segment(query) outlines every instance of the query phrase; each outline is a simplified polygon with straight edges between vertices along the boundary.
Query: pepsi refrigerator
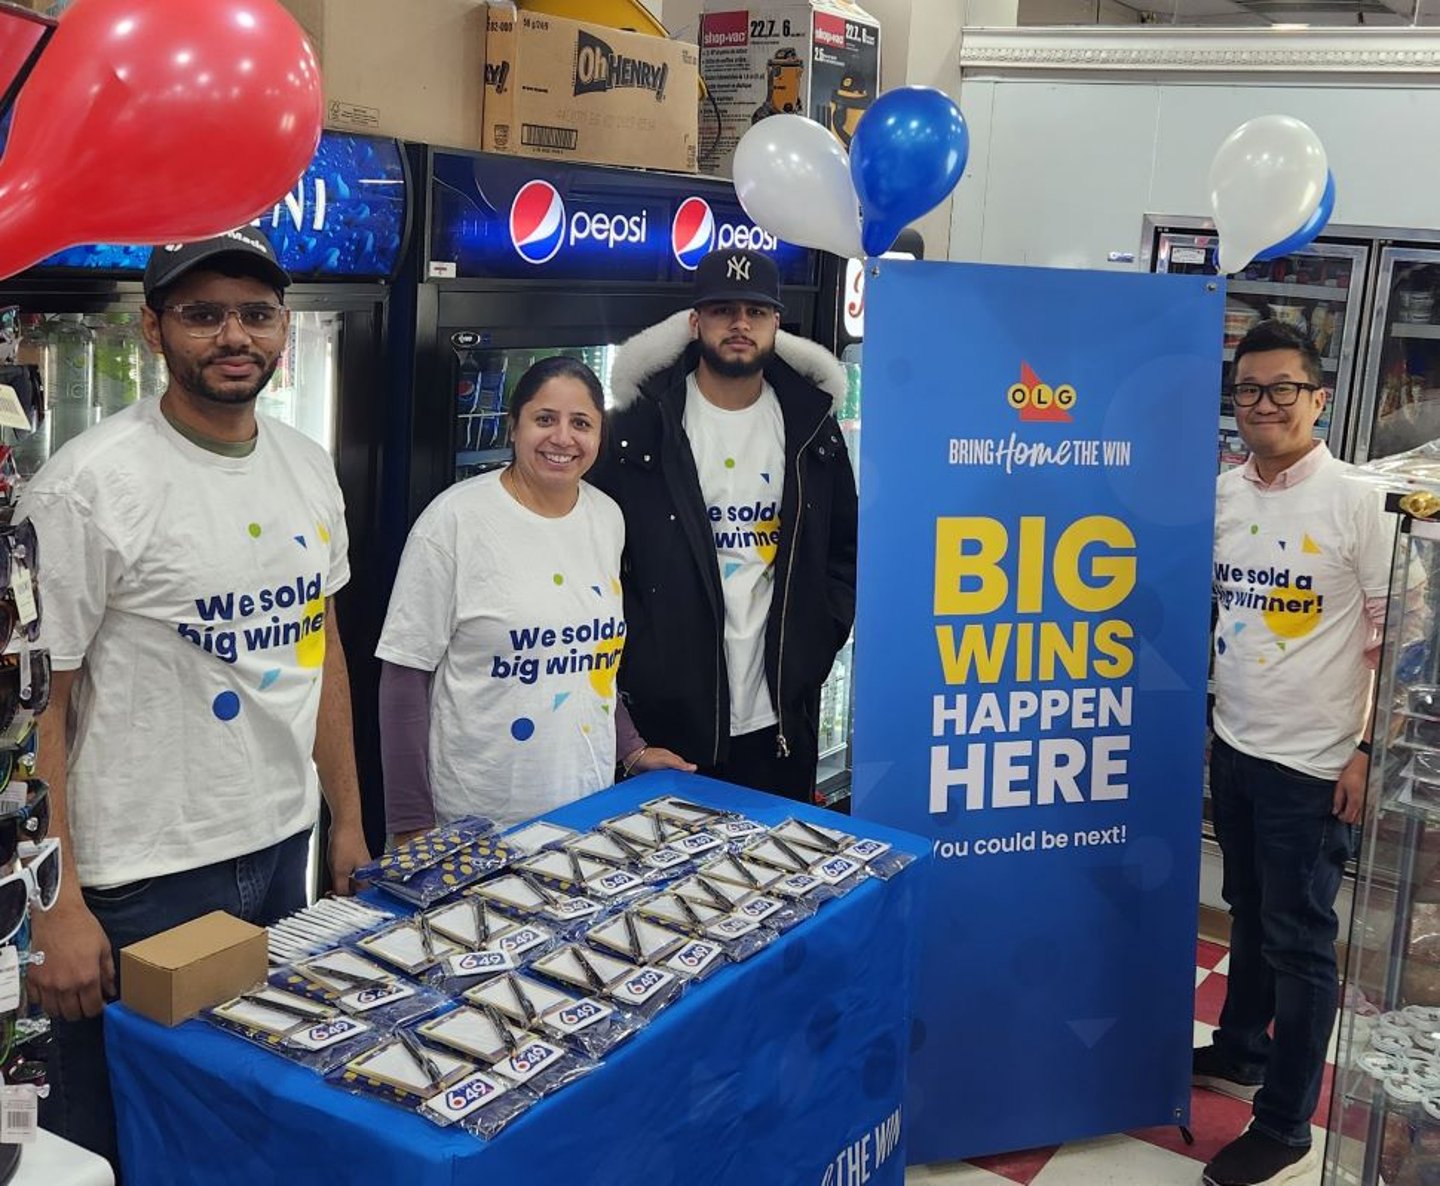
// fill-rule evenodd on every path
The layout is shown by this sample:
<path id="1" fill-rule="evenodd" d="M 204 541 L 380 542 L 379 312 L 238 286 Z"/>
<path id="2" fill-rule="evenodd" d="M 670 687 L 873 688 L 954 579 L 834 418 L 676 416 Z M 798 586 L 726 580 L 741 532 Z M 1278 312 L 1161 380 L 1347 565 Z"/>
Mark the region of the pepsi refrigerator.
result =
<path id="1" fill-rule="evenodd" d="M 405 532 L 432 498 L 450 484 L 510 460 L 507 415 L 514 384 L 532 363 L 547 354 L 570 354 L 592 366 L 608 393 L 615 349 L 632 335 L 689 306 L 693 271 L 708 250 L 731 247 L 758 249 L 775 258 L 781 274 L 784 330 L 837 348 L 837 340 L 822 311 L 840 283 L 815 252 L 777 241 L 747 219 L 730 184 L 713 178 L 551 162 L 411 145 L 411 171 L 427 180 L 408 259 L 397 292 L 396 329 L 407 321 L 413 328 L 412 406 L 406 423 L 391 426 L 409 442 L 387 458 L 387 487 L 409 490 L 403 520 L 391 517 L 389 562 L 393 573 Z M 831 736 L 822 769 L 821 801 L 834 802 L 848 795 L 848 690 L 847 649 L 824 695 L 828 705 L 844 699 L 844 740 Z M 397 302 L 413 300 L 413 309 L 399 310 Z"/>
<path id="2" fill-rule="evenodd" d="M 396 140 L 325 132 L 312 163 L 290 192 L 254 224 L 270 238 L 295 283 L 286 296 L 293 312 L 288 347 L 273 379 L 256 403 L 259 410 L 306 433 L 332 453 L 345 499 L 353 581 L 336 599 L 351 677 L 361 772 L 378 771 L 374 648 L 384 607 L 366 576 L 380 564 L 377 524 L 386 399 L 385 338 L 391 294 L 410 230 L 408 163 Z M 149 353 L 140 336 L 143 273 L 149 247 L 93 245 L 72 248 L 0 283 L 0 305 L 8 322 L 19 322 L 19 360 L 39 367 L 46 395 L 45 417 L 31 434 L 3 429 L 13 463 L 23 477 L 35 471 L 55 450 L 99 420 L 142 398 L 156 398 L 166 385 L 163 360 Z M 366 811 L 372 846 L 383 842 L 382 813 Z M 367 800 L 379 804 L 379 784 L 367 789 Z"/>

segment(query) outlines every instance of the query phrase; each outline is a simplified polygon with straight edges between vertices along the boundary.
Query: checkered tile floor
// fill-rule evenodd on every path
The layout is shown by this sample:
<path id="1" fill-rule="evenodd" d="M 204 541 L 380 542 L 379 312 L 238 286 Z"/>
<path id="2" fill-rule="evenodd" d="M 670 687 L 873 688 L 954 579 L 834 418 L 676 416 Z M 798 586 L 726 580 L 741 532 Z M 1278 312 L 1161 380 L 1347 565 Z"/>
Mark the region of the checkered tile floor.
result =
<path id="1" fill-rule="evenodd" d="M 907 1186 L 1000 1186 L 1016 1183 L 1026 1186 L 1196 1186 L 1203 1163 L 1243 1131 L 1250 1119 L 1250 1105 L 1206 1090 L 1193 1092 L 1190 1128 L 1197 1143 L 1186 1147 L 1176 1127 L 1153 1128 L 1063 1145 L 961 1162 L 910 1168 L 906 1177 Z M 1225 996 L 1228 949 L 1202 940 L 1198 945 L 1194 1033 L 1197 1046 L 1208 1043 Z M 1327 1065 L 1321 1100 L 1312 1124 L 1321 1125 L 1328 1110 L 1333 1065 Z M 1319 1186 L 1319 1168 L 1299 1186 Z M 1323 1148 L 1324 1132 L 1318 1126 L 1315 1131 L 1316 1149 Z"/>

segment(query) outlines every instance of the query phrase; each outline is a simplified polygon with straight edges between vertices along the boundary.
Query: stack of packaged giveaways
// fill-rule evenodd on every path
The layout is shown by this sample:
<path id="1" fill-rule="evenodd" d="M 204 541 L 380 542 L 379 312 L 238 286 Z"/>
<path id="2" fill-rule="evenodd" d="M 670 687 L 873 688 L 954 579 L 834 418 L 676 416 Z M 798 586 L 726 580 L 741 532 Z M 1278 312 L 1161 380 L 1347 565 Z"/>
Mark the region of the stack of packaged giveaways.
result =
<path id="1" fill-rule="evenodd" d="M 207 1019 L 316 1072 L 340 1089 L 397 1103 L 440 1125 L 456 1125 L 484 1139 L 494 1135 L 538 1101 L 601 1069 L 606 1055 L 633 1039 L 697 983 L 764 950 L 782 934 L 873 877 L 889 878 L 912 859 L 881 842 L 793 817 L 774 827 L 695 802 L 664 795 L 582 832 L 544 819 L 500 833 L 483 817 L 464 818 L 397 847 L 355 874 L 375 887 L 369 902 L 322 902 L 270 928 L 271 971 L 267 983 L 208 1011 Z"/>

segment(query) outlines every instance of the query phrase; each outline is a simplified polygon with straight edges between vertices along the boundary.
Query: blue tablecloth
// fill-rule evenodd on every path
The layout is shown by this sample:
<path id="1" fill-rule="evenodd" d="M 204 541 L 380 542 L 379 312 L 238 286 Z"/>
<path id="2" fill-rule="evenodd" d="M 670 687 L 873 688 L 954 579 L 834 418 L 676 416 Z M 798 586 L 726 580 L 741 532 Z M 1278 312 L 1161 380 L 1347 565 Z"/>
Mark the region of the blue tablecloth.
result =
<path id="1" fill-rule="evenodd" d="M 141 1186 L 282 1183 L 528 1186 L 698 1186 L 709 1183 L 743 1186 L 901 1186 L 904 1175 L 902 1104 L 909 1046 L 912 984 L 928 854 L 924 840 L 866 822 L 860 830 L 921 858 L 889 881 L 870 880 L 744 963 L 727 967 L 691 991 L 631 1042 L 608 1055 L 603 1068 L 547 1099 L 490 1142 L 435 1126 L 390 1104 L 349 1096 L 303 1069 L 197 1020 L 169 1030 L 115 1005 L 106 1011 L 106 1034 L 126 1181 Z M 841 817 L 695 776 L 656 772 L 570 805 L 546 817 L 582 829 L 660 794 L 674 793 L 773 824 L 792 814 L 834 826 Z"/>

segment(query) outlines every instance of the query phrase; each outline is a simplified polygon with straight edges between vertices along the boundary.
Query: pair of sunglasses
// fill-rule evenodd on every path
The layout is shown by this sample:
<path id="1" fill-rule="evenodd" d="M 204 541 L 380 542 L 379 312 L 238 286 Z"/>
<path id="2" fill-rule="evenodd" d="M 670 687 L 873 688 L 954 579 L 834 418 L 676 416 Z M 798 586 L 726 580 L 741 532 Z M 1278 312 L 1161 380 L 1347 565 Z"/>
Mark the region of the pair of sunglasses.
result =
<path id="1" fill-rule="evenodd" d="M 18 845 L 18 854 L 22 863 L 15 871 L 0 879 L 0 945 L 10 942 L 26 922 L 31 901 L 42 911 L 49 910 L 58 898 L 61 876 L 60 843 L 58 839 L 48 839 L 37 844 L 27 841 Z"/>
<path id="2" fill-rule="evenodd" d="M 26 794 L 24 804 L 16 804 L 13 799 L 0 799 L 0 866 L 8 865 L 15 859 L 22 843 L 37 844 L 47 838 L 50 815 L 50 805 L 48 797 L 48 784 L 42 779 L 29 779 L 24 785 Z M 12 790 L 22 784 L 12 784 Z"/>
<path id="3" fill-rule="evenodd" d="M 0 616 L 0 650 L 7 648 L 16 636 L 31 642 L 38 641 L 41 616 L 39 588 L 34 576 L 38 569 L 38 539 L 32 521 L 25 520 L 0 526 L 0 592 Z M 17 590 L 22 583 L 28 588 L 28 597 Z"/>
<path id="4" fill-rule="evenodd" d="M 12 747 L 0 747 L 0 816 L 4 815 L 4 792 L 12 780 L 26 781 L 32 778 L 36 768 L 39 736 L 37 723 L 32 719 L 26 724 L 24 732 Z"/>
<path id="5" fill-rule="evenodd" d="M 48 649 L 38 648 L 25 650 L 18 654 L 0 655 L 0 739 L 10 734 L 22 709 L 33 717 L 43 712 L 49 704 L 51 681 L 51 661 Z M 16 736 L 23 736 L 23 731 Z"/>

